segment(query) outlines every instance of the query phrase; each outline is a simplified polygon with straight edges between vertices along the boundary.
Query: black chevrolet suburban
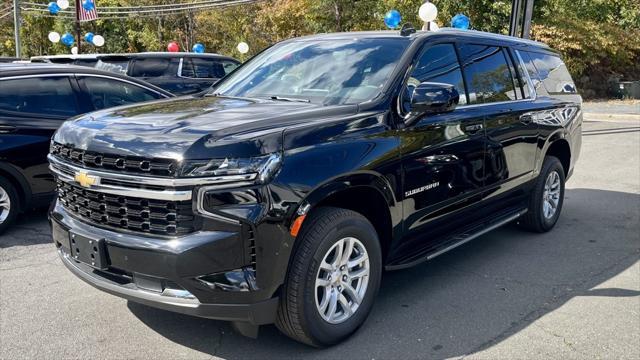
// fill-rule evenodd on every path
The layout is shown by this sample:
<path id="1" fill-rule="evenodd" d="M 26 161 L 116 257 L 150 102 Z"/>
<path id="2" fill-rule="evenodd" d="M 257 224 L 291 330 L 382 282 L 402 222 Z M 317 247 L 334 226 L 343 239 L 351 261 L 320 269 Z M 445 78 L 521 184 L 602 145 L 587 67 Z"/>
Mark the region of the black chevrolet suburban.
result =
<path id="1" fill-rule="evenodd" d="M 315 346 L 333 345 L 351 335 L 367 318 L 379 288 L 383 270 L 403 269 L 433 258 L 502 225 L 516 221 L 533 232 L 552 230 L 562 210 L 565 181 L 571 174 L 581 149 L 581 99 L 558 53 L 540 43 L 487 33 L 442 29 L 436 32 L 371 32 L 328 34 L 285 40 L 254 57 L 214 87 L 210 93 L 100 111 L 66 122 L 53 137 L 49 158 L 58 186 L 58 197 L 50 212 L 54 242 L 65 265 L 77 276 L 101 290 L 143 304 L 190 315 L 230 321 L 243 335 L 256 336 L 259 325 L 272 323 L 293 339 Z"/>

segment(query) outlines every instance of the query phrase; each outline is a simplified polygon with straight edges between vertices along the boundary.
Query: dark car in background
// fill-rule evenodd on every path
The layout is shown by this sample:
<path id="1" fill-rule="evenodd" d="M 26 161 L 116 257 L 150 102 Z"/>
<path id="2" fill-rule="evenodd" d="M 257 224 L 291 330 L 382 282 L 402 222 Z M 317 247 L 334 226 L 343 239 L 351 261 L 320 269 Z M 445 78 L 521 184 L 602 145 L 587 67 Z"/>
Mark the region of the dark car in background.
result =
<path id="1" fill-rule="evenodd" d="M 231 322 L 244 334 L 255 336 L 259 325 L 273 323 L 288 336 L 313 346 L 327 346 L 345 339 L 363 324 L 373 305 L 384 270 L 401 269 L 425 262 L 500 226 L 516 221 L 533 232 L 552 230 L 562 211 L 565 180 L 570 177 L 581 149 L 582 101 L 558 52 L 539 42 L 468 30 L 441 29 L 436 32 L 395 31 L 327 34 L 287 40 L 265 50 L 213 87 L 210 93 L 102 111 L 66 122 L 54 136 L 49 159 L 59 185 L 58 198 L 50 213 L 53 238 L 63 263 L 79 278 L 106 292 L 158 308 Z"/>
<path id="2" fill-rule="evenodd" d="M 0 57 L 0 63 L 11 63 L 15 61 L 21 61 L 21 59 L 20 58 L 8 57 Z"/>
<path id="3" fill-rule="evenodd" d="M 47 64 L 0 64 L 0 234 L 7 228 L 20 212 L 28 209 L 45 205 L 51 200 L 55 189 L 55 183 L 48 169 L 47 155 L 52 134 L 68 118 L 84 113 L 116 106 L 171 97 L 174 96 L 166 91 L 137 79 L 84 67 Z"/>
<path id="4" fill-rule="evenodd" d="M 122 54 L 93 54 L 71 55 L 40 56 L 31 58 L 31 62 L 46 62 L 77 65 L 94 67 L 98 69 L 126 75 L 144 80 L 177 95 L 193 94 L 207 89 L 240 65 L 239 61 L 233 58 L 215 54 L 180 53 L 162 52 L 146 52 L 142 53 Z"/>

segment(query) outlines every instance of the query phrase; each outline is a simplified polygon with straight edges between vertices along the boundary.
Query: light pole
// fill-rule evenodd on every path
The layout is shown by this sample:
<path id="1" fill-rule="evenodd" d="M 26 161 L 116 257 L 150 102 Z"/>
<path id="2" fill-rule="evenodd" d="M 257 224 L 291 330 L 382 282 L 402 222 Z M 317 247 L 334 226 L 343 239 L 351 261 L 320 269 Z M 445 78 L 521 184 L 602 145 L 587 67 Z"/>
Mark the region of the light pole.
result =
<path id="1" fill-rule="evenodd" d="M 21 20 L 20 11 L 19 0 L 13 0 L 14 8 L 14 23 L 15 45 L 16 58 L 21 58 L 21 51 L 20 28 L 20 24 Z"/>

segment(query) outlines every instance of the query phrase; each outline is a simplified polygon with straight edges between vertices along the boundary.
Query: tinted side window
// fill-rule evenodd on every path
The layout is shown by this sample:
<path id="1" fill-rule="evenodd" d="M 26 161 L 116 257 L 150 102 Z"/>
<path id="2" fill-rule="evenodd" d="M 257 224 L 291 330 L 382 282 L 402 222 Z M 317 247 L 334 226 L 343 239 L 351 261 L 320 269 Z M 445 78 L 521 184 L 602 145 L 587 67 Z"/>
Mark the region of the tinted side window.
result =
<path id="1" fill-rule="evenodd" d="M 170 59 L 166 58 L 148 58 L 146 59 L 136 59 L 133 65 L 131 76 L 138 77 L 160 77 L 165 75 L 168 71 L 171 63 Z"/>
<path id="2" fill-rule="evenodd" d="M 576 89 L 575 85 L 564 63 L 558 56 L 533 52 L 528 52 L 531 60 L 538 73 L 546 89 L 550 93 L 575 93 Z"/>
<path id="3" fill-rule="evenodd" d="M 408 81 L 403 100 L 403 108 L 405 112 L 409 112 L 412 90 L 419 84 L 423 82 L 433 82 L 444 83 L 454 85 L 460 96 L 459 105 L 466 104 L 465 88 L 461 70 L 453 44 L 439 44 L 428 47 L 419 57 Z"/>
<path id="4" fill-rule="evenodd" d="M 96 110 L 117 106 L 163 98 L 163 96 L 159 94 L 141 87 L 125 82 L 117 80 L 97 77 L 83 77 L 82 80 L 87 89 L 92 103 Z"/>
<path id="5" fill-rule="evenodd" d="M 223 78 L 226 74 L 225 67 L 221 61 L 214 59 L 192 58 L 184 58 L 181 76 L 195 78 Z"/>
<path id="6" fill-rule="evenodd" d="M 42 77 L 24 78 L 9 80 L 0 80 L 0 110 L 41 115 L 50 115 L 64 117 L 70 117 L 78 114 L 79 112 L 74 91 L 71 85 L 70 80 L 67 76 L 61 76 L 57 77 Z"/>
<path id="7" fill-rule="evenodd" d="M 513 100 L 517 99 L 512 75 L 505 54 L 501 48 L 492 46 L 468 44 L 461 44 L 460 49 L 463 65 L 463 69 L 467 83 L 470 103 L 487 103 Z"/>

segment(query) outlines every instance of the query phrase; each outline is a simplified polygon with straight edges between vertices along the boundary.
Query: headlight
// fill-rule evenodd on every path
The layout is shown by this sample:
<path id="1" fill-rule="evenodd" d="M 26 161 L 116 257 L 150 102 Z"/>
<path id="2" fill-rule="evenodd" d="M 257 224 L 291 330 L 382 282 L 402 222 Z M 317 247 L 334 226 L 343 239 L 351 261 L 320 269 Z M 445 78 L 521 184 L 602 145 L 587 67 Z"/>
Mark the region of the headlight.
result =
<path id="1" fill-rule="evenodd" d="M 262 156 L 249 158 L 232 158 L 205 160 L 189 160 L 184 162 L 182 169 L 182 176 L 193 177 L 221 177 L 221 180 L 254 181 L 258 183 L 263 183 L 267 182 L 280 166 L 281 160 L 280 154 L 276 153 Z"/>

